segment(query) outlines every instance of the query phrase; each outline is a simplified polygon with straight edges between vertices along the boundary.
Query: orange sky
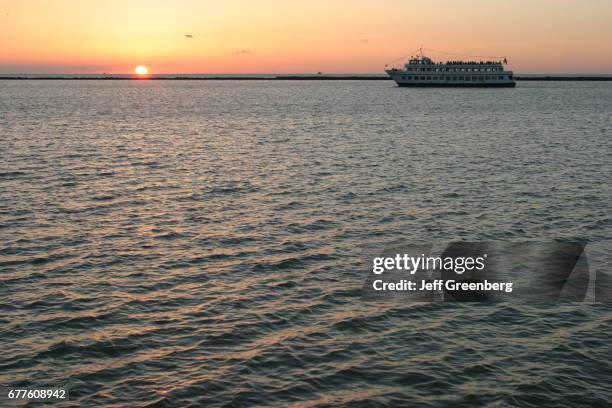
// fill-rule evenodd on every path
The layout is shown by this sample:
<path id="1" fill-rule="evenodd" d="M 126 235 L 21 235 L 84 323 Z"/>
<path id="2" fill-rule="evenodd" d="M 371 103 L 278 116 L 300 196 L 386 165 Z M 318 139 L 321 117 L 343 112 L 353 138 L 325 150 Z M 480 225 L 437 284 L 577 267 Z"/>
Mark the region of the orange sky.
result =
<path id="1" fill-rule="evenodd" d="M 507 55 L 511 69 L 524 73 L 612 73 L 612 0 L 379 0 L 325 1 L 250 0 L 209 1 L 200 0 L 0 0 L 0 73 L 131 73 L 136 65 L 145 64 L 152 73 L 311 73 L 319 71 L 330 73 L 381 73 L 385 64 L 419 47 L 476 55 Z M 447 56 L 432 54 L 434 58 Z"/>

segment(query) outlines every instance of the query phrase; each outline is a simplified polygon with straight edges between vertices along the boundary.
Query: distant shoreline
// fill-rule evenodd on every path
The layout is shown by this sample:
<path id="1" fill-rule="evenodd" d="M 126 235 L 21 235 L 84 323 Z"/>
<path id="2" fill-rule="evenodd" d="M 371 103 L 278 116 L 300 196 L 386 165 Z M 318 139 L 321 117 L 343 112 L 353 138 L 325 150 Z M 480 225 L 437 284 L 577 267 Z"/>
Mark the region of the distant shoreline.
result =
<path id="1" fill-rule="evenodd" d="M 357 80 L 361 81 L 384 80 L 391 80 L 389 76 L 361 75 L 289 75 L 265 76 L 162 76 L 154 76 L 143 78 L 132 76 L 24 76 L 0 76 L 0 80 L 132 80 L 139 81 L 162 80 L 198 81 L 249 80 L 262 80 L 266 81 L 283 80 Z M 555 76 L 551 75 L 535 76 L 519 76 L 513 78 L 518 81 L 612 81 L 612 76 Z"/>

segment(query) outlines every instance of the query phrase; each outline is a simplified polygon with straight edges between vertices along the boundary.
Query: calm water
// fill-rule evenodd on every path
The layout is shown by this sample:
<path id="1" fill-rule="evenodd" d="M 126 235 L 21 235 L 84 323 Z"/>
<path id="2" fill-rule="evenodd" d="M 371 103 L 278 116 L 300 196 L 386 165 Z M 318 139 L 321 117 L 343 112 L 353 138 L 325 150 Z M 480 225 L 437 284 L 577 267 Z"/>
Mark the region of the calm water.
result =
<path id="1" fill-rule="evenodd" d="M 361 301 L 363 247 L 379 247 L 398 239 L 416 243 L 455 239 L 507 241 L 569 239 L 607 240 L 611 239 L 612 83 L 556 82 L 520 83 L 515 90 L 398 89 L 389 81 L 222 82 L 0 81 L 0 384 L 70 384 L 72 404 L 128 406 L 378 406 L 393 404 L 440 407 L 449 405 L 604 406 L 612 399 L 612 305 L 575 304 L 536 308 L 524 305 L 405 304 Z"/>

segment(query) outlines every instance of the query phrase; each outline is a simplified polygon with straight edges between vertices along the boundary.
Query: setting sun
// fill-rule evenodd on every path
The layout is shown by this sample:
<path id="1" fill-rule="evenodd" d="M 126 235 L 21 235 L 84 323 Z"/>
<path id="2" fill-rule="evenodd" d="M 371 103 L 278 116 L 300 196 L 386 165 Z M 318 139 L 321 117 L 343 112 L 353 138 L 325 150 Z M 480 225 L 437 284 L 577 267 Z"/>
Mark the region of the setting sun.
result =
<path id="1" fill-rule="evenodd" d="M 144 65 L 140 65 L 135 68 L 135 73 L 139 75 L 145 75 L 148 73 L 148 69 Z"/>

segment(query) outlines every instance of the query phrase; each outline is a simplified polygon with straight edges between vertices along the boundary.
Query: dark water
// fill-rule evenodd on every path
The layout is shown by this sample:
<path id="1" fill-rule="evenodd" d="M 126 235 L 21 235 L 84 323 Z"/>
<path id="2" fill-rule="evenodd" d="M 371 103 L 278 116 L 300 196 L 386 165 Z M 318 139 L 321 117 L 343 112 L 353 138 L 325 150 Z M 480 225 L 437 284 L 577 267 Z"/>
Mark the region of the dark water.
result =
<path id="1" fill-rule="evenodd" d="M 405 304 L 361 301 L 359 290 L 364 278 L 362 247 L 379 247 L 398 239 L 417 243 L 438 240 L 607 240 L 611 239 L 612 83 L 530 82 L 509 90 L 404 90 L 387 81 L 259 82 L 4 81 L 0 89 L 0 384 L 71 385 L 71 405 L 153 406 L 386 406 L 606 406 L 612 398 L 612 305 L 571 304 L 536 308 L 528 305 Z"/>

